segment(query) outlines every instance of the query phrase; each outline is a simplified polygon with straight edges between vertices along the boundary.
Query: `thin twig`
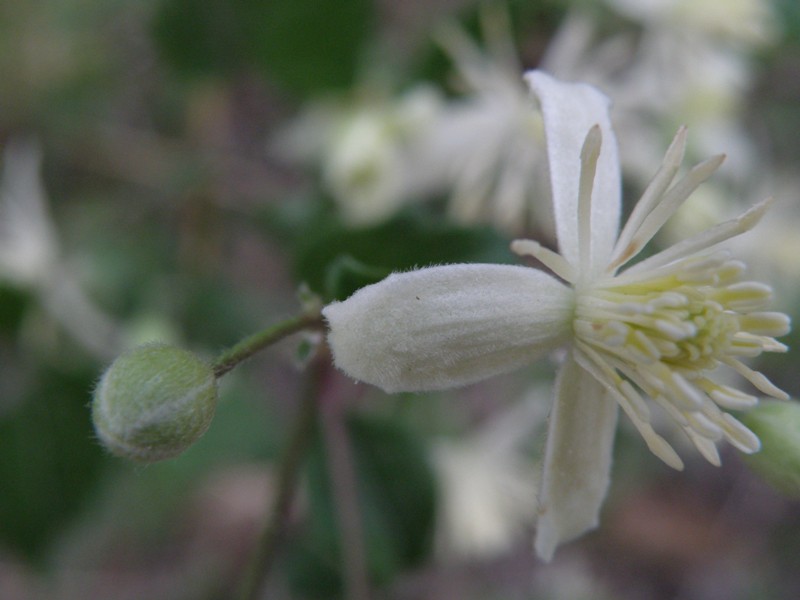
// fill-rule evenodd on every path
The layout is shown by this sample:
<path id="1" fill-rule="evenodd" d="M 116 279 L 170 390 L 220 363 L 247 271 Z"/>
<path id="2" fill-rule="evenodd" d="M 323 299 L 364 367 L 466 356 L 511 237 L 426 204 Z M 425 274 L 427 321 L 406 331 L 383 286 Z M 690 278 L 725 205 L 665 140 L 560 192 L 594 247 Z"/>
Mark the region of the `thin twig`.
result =
<path id="1" fill-rule="evenodd" d="M 279 547 L 285 535 L 289 511 L 296 493 L 297 483 L 301 469 L 314 437 L 320 393 L 320 374 L 327 366 L 324 358 L 319 358 L 310 366 L 309 375 L 297 414 L 294 421 L 288 441 L 279 465 L 277 488 L 277 496 L 253 557 L 240 594 L 241 600 L 257 600 L 273 564 Z"/>
<path id="2" fill-rule="evenodd" d="M 293 333 L 306 329 L 322 327 L 323 323 L 321 315 L 317 310 L 313 312 L 305 312 L 269 327 L 244 339 L 220 355 L 213 366 L 214 373 L 217 378 L 225 374 L 241 362 L 249 358 L 262 349 Z"/>
<path id="3" fill-rule="evenodd" d="M 325 443 L 332 494 L 336 513 L 342 557 L 345 588 L 345 597 L 349 600 L 369 600 L 369 588 L 361 511 L 359 505 L 357 473 L 351 445 L 346 426 L 344 405 L 340 394 L 335 393 L 321 404 L 321 428 Z"/>

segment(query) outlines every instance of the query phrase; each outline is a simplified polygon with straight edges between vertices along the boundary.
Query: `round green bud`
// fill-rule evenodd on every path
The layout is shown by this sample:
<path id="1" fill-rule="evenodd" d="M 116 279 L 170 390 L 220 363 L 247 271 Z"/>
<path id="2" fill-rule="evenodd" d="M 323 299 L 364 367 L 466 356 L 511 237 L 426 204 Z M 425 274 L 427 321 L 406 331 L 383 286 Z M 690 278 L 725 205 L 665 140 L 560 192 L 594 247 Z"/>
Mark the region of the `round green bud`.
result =
<path id="1" fill-rule="evenodd" d="M 762 445 L 760 451 L 745 458 L 749 467 L 780 491 L 790 496 L 800 497 L 800 403 L 791 401 L 779 401 L 764 401 L 747 413 L 741 421 L 760 438 Z"/>
<path id="2" fill-rule="evenodd" d="M 95 391 L 92 406 L 92 415 L 96 432 L 102 443 L 114 454 L 141 462 L 152 462 L 173 457 L 183 452 L 207 430 L 213 417 L 217 401 L 217 385 L 212 367 L 190 352 L 177 347 L 164 344 L 148 344 L 134 349 L 118 357 L 103 374 Z"/>

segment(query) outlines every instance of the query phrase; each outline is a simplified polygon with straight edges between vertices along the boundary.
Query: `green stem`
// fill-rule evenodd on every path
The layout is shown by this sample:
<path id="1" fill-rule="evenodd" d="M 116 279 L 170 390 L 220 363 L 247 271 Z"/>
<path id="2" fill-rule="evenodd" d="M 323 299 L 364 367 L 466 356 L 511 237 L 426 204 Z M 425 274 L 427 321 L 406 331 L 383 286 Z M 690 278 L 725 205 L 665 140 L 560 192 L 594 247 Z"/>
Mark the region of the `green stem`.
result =
<path id="1" fill-rule="evenodd" d="M 289 519 L 289 513 L 297 488 L 297 481 L 305 458 L 313 440 L 316 425 L 321 373 L 325 368 L 324 359 L 318 359 L 311 366 L 311 372 L 281 460 L 278 467 L 277 493 L 274 504 L 251 561 L 241 592 L 240 600 L 256 600 L 261 597 L 260 593 L 277 554 L 279 546 L 283 539 Z"/>
<path id="2" fill-rule="evenodd" d="M 264 348 L 292 334 L 304 329 L 319 328 L 323 326 L 322 316 L 318 310 L 311 312 L 304 312 L 249 336 L 221 354 L 214 363 L 213 368 L 214 374 L 218 378 L 225 374 L 243 361 L 249 358 Z"/>

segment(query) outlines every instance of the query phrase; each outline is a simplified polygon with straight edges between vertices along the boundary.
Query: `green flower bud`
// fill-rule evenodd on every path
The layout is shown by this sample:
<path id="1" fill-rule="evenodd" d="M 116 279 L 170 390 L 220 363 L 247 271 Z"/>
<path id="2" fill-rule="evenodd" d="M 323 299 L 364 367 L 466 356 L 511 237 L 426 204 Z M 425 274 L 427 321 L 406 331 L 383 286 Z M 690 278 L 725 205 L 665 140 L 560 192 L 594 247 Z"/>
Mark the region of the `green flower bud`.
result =
<path id="1" fill-rule="evenodd" d="M 217 386 L 212 367 L 190 352 L 173 346 L 158 343 L 140 346 L 118 357 L 104 373 L 95 391 L 92 406 L 92 415 L 96 432 L 102 443 L 114 454 L 139 461 L 152 462 L 173 457 L 183 452 L 207 430 L 213 417 L 217 400 Z"/>
<path id="2" fill-rule="evenodd" d="M 762 441 L 761 451 L 745 458 L 748 465 L 774 487 L 789 496 L 800 497 L 800 402 L 764 401 L 744 415 L 743 421 Z"/>

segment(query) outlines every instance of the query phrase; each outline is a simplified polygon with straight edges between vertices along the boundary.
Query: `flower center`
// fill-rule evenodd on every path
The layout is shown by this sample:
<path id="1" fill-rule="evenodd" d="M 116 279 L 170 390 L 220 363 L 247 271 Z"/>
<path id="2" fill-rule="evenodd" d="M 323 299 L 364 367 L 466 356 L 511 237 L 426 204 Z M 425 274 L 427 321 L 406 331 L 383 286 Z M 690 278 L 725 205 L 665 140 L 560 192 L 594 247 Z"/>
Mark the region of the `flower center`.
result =
<path id="1" fill-rule="evenodd" d="M 712 369 L 719 365 L 718 357 L 726 355 L 734 349 L 736 333 L 740 330 L 738 315 L 722 304 L 726 299 L 722 288 L 683 280 L 674 274 L 605 287 L 599 287 L 579 296 L 574 325 L 576 336 L 598 350 L 610 353 L 631 363 L 647 365 L 659 361 L 673 368 L 695 371 Z"/>
<path id="2" fill-rule="evenodd" d="M 740 449 L 751 452 L 758 448 L 758 439 L 720 408 L 744 408 L 756 404 L 757 398 L 711 380 L 710 373 L 722 365 L 730 366 L 746 377 L 762 392 L 779 397 L 784 395 L 762 375 L 744 366 L 739 359 L 758 355 L 765 351 L 781 351 L 786 349 L 773 338 L 788 331 L 788 318 L 779 313 L 759 312 L 770 299 L 771 291 L 767 285 L 742 280 L 744 264 L 730 259 L 726 251 L 713 254 L 692 255 L 654 270 L 604 277 L 579 289 L 573 326 L 578 360 L 614 395 L 642 433 L 654 452 L 672 466 L 680 466 L 680 460 L 666 442 L 651 429 L 649 409 L 641 394 L 648 396 L 669 413 L 706 457 L 715 464 L 719 461 L 714 443 L 725 436 Z"/>

